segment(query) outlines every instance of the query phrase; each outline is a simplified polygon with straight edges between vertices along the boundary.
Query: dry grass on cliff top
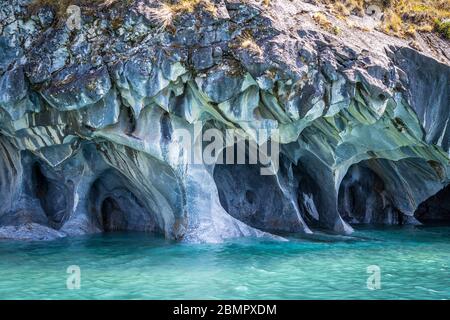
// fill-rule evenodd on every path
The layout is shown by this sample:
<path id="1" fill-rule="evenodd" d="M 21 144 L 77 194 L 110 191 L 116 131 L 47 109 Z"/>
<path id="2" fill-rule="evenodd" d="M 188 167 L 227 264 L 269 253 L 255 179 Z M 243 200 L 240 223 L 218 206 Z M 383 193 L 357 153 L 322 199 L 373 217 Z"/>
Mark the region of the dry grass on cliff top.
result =
<path id="1" fill-rule="evenodd" d="M 166 27 L 172 24 L 173 20 L 179 15 L 186 13 L 192 13 L 196 8 L 200 7 L 213 15 L 217 15 L 217 9 L 213 3 L 209 0 L 169 0 L 165 1 L 161 1 L 157 7 L 150 7 L 146 6 L 142 3 L 139 3 L 138 10 L 149 18 L 159 23 L 162 27 Z M 29 6 L 29 12 L 33 14 L 37 12 L 41 8 L 45 6 L 51 7 L 55 13 L 57 18 L 61 19 L 67 16 L 67 10 L 70 5 L 78 5 L 85 13 L 94 15 L 98 9 L 103 9 L 108 8 L 114 5 L 129 5 L 137 1 L 135 0 L 33 0 Z"/>
<path id="2" fill-rule="evenodd" d="M 91 9 L 106 8 L 116 4 L 130 5 L 137 0 L 33 0 L 29 6 L 31 12 L 35 12 L 44 6 L 48 6 L 52 8 L 59 17 L 65 16 L 67 9 L 70 5 L 76 5 L 82 8 Z M 165 1 L 160 1 L 160 8 L 163 8 L 175 15 L 184 13 L 193 12 L 197 6 L 202 5 L 204 9 L 213 13 L 217 10 L 214 5 L 210 0 L 169 0 Z"/>
<path id="3" fill-rule="evenodd" d="M 416 31 L 437 32 L 446 38 L 450 40 L 450 0 L 317 0 L 326 5 L 329 10 L 338 17 L 343 18 L 352 15 L 364 15 L 368 6 L 374 4 L 380 7 L 383 12 L 381 31 L 401 37 L 414 36 Z M 175 17 L 181 14 L 193 12 L 198 6 L 214 15 L 217 10 L 211 0 L 169 0 L 161 2 L 157 8 L 139 8 L 142 13 L 157 21 L 164 27 L 171 25 Z M 95 10 L 106 8 L 118 4 L 127 5 L 132 3 L 136 0 L 35 0 L 30 4 L 31 12 L 36 12 L 41 6 L 49 6 L 53 8 L 59 18 L 65 16 L 69 5 L 77 5 L 95 14 Z M 319 18 L 315 19 L 318 24 L 328 25 L 324 20 Z M 276 0 L 263 0 L 265 7 Z"/>
<path id="4" fill-rule="evenodd" d="M 217 9 L 213 3 L 209 0 L 177 0 L 179 1 L 166 2 L 162 1 L 156 8 L 152 8 L 140 6 L 138 10 L 148 18 L 159 23 L 162 28 L 165 28 L 172 25 L 174 19 L 179 15 L 186 13 L 192 13 L 196 8 L 201 7 L 201 9 L 215 16 L 217 15 Z"/>
<path id="5" fill-rule="evenodd" d="M 99 9 L 106 9 L 116 4 L 127 5 L 131 4 L 135 0 L 34 0 L 29 4 L 28 9 L 29 13 L 34 14 L 41 8 L 46 6 L 52 8 L 56 15 L 58 19 L 68 16 L 67 10 L 69 6 L 74 5 L 78 6 L 86 11 L 86 13 L 94 14 Z"/>
<path id="6" fill-rule="evenodd" d="M 450 0 L 352 0 L 318 0 L 323 3 L 338 17 L 344 18 L 351 15 L 357 15 L 362 16 L 369 5 L 377 5 L 382 11 L 382 16 L 381 31 L 401 37 L 414 36 L 416 31 L 432 32 L 433 31 L 440 33 L 445 38 L 450 39 Z"/>

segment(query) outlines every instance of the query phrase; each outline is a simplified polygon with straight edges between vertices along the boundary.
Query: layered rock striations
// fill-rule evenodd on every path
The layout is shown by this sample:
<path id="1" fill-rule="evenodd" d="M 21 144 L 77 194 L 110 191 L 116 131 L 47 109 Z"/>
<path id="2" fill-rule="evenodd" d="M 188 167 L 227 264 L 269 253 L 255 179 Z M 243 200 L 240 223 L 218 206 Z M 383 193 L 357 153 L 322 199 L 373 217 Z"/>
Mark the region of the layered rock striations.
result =
<path id="1" fill-rule="evenodd" d="M 217 242 L 230 237 L 253 236 L 275 236 L 287 232 L 312 233 L 320 229 L 343 234 L 352 233 L 352 224 L 410 224 L 449 219 L 450 65 L 447 42 L 436 38 L 439 46 L 423 47 L 421 52 L 409 47 L 407 41 L 373 31 L 364 31 L 341 24 L 339 35 L 323 29 L 311 17 L 323 8 L 300 1 L 274 0 L 269 7 L 250 1 L 194 1 L 191 9 L 167 14 L 160 1 L 140 0 L 81 7 L 80 26 L 67 23 L 52 6 L 43 5 L 30 9 L 30 0 L 0 0 L 0 238 L 44 239 L 111 231 L 142 231 L 159 233 L 172 240 Z M 190 163 L 175 132 L 182 130 L 200 140 L 199 128 L 236 129 L 248 138 L 257 140 L 254 134 L 257 130 L 278 130 L 278 135 L 270 137 L 280 144 L 279 169 L 274 175 L 260 175 L 260 164 Z"/>

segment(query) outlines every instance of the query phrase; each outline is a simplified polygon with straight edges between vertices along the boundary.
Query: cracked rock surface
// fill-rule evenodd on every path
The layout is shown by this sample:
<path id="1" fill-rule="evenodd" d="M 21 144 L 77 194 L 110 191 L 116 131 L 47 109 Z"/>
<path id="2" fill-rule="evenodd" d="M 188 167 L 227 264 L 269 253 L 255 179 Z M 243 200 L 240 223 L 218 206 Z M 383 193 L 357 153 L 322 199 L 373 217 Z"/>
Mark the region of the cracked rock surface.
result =
<path id="1" fill-rule="evenodd" d="M 376 31 L 368 32 L 343 26 L 339 36 L 321 29 L 311 17 L 320 7 L 301 1 L 277 0 L 267 7 L 252 1 L 220 0 L 210 1 L 215 10 L 207 9 L 205 0 L 189 11 L 178 13 L 165 28 L 159 16 L 160 1 L 146 0 L 114 3 L 107 7 L 81 7 L 81 28 L 72 30 L 49 5 L 30 11 L 30 0 L 0 0 L 0 238 L 40 240 L 110 231 L 142 231 L 159 233 L 170 239 L 194 242 L 218 242 L 231 237 L 274 237 L 285 232 L 312 233 L 319 229 L 349 235 L 353 224 L 414 224 L 450 220 L 449 184 L 450 180 L 450 66 L 447 41 L 436 39 L 440 49 L 426 47 L 420 52 L 408 46 L 408 42 Z M 223 131 L 234 128 L 253 139 L 255 130 L 279 129 L 277 140 L 280 144 L 279 170 L 273 176 L 261 176 L 259 165 L 193 164 L 186 160 L 174 131 L 182 129 L 196 137 L 198 125 Z"/>

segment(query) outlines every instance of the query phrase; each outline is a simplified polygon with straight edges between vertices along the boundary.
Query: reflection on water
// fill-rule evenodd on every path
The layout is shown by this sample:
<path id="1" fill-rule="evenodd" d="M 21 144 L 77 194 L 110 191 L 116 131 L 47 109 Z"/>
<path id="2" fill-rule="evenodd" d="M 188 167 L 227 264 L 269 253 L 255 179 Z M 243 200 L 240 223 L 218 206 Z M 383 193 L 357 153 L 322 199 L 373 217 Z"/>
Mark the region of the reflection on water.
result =
<path id="1" fill-rule="evenodd" d="M 350 237 L 338 237 L 322 234 L 307 239 L 291 236 L 289 243 L 257 239 L 241 239 L 219 244 L 180 244 L 142 234 L 109 234 L 60 240 L 44 243 L 0 242 L 0 299 L 73 299 L 83 298 L 108 299 L 340 299 L 450 299 L 450 227 L 406 227 L 407 228 L 361 229 Z M 81 287 L 78 291 L 66 289 L 67 269 L 69 265 L 78 265 L 81 269 Z M 381 270 L 381 290 L 368 290 L 366 282 L 369 275 L 366 268 L 370 265 L 378 265 Z"/>

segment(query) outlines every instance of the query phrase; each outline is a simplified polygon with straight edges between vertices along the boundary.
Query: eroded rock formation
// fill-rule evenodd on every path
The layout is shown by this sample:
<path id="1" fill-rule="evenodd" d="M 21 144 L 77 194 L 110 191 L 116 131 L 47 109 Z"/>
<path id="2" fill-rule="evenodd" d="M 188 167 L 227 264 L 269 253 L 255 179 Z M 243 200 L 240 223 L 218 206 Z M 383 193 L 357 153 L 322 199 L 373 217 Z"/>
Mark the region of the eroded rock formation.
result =
<path id="1" fill-rule="evenodd" d="M 312 233 L 318 229 L 347 234 L 352 232 L 351 224 L 400 224 L 449 219 L 449 214 L 450 76 L 448 53 L 425 48 L 423 52 L 411 49 L 406 41 L 374 31 L 367 32 L 342 25 L 339 36 L 323 30 L 310 18 L 320 7 L 300 1 L 279 0 L 266 7 L 255 2 L 230 0 L 198 1 L 192 9 L 172 15 L 169 24 L 161 14 L 160 1 L 145 0 L 81 7 L 81 28 L 72 28 L 49 5 L 30 9 L 30 0 L 0 0 L 0 238 L 47 239 L 100 232 L 134 230 L 160 233 L 170 239 L 213 242 L 232 237 L 273 235 L 286 232 Z M 192 164 L 186 160 L 174 131 L 182 128 L 198 139 L 195 125 L 207 128 L 237 128 L 250 135 L 257 129 L 279 129 L 277 141 L 281 143 L 280 167 L 275 176 L 261 176 L 258 165 Z M 442 51 L 448 49 L 448 44 L 436 38 Z"/>

